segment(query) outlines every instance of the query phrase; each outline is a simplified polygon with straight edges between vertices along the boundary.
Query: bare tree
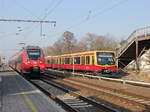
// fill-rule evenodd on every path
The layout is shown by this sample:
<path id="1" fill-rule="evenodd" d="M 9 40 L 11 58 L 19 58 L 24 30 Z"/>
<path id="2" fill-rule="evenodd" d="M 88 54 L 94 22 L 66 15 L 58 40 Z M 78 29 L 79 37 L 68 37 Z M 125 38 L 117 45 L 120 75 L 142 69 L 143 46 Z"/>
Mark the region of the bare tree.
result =
<path id="1" fill-rule="evenodd" d="M 72 32 L 66 31 L 65 33 L 64 31 L 64 35 L 63 33 L 61 40 L 62 38 L 62 43 L 63 43 L 62 47 L 62 51 L 65 53 L 70 53 L 74 52 L 74 51 L 76 44 L 77 40 L 75 38 L 74 34 Z"/>
<path id="2" fill-rule="evenodd" d="M 80 39 L 79 46 L 81 46 L 82 49 L 84 49 L 84 51 L 91 50 L 114 50 L 116 48 L 117 42 L 111 38 L 112 37 L 108 35 L 106 36 L 101 36 L 89 33 L 81 40 Z"/>
<path id="3" fill-rule="evenodd" d="M 65 32 L 64 32 L 62 36 L 51 46 L 48 47 L 46 53 L 47 51 L 47 55 L 58 55 L 71 53 L 78 52 L 88 51 L 95 50 L 115 50 L 116 46 L 117 48 L 118 42 L 113 39 L 112 36 L 108 35 L 103 36 L 90 33 L 87 33 L 85 37 L 80 40 L 79 40 L 78 44 L 77 41 L 73 33 L 68 31 L 67 31 Z"/>
<path id="4" fill-rule="evenodd" d="M 68 31 L 67 31 L 65 32 L 64 32 L 62 36 L 51 46 L 47 47 L 46 53 L 49 55 L 59 55 L 63 54 L 72 53 L 76 51 L 75 48 L 76 50 L 76 43 L 77 41 L 73 33 Z"/>

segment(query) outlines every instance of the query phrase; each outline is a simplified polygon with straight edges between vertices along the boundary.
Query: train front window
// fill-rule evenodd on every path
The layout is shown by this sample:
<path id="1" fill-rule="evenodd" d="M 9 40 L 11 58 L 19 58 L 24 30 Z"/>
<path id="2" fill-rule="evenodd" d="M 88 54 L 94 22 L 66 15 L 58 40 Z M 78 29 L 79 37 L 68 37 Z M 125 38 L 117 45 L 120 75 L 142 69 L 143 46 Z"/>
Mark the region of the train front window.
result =
<path id="1" fill-rule="evenodd" d="M 101 52 L 97 52 L 97 64 L 100 65 L 114 65 L 115 64 L 114 57 L 114 53 Z"/>
<path id="2" fill-rule="evenodd" d="M 38 51 L 34 50 L 36 51 L 27 51 L 28 57 L 29 59 L 33 60 L 37 60 L 41 58 L 41 53 L 42 52 Z"/>

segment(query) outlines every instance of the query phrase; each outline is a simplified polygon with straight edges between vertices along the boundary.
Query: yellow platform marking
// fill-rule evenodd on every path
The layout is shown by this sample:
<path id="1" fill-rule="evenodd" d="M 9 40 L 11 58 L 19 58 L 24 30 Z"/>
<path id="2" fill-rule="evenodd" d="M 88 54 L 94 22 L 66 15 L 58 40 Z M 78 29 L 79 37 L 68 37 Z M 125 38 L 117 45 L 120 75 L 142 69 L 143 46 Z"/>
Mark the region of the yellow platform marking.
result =
<path id="1" fill-rule="evenodd" d="M 28 93 L 24 92 L 21 92 L 21 94 L 30 108 L 32 111 L 33 112 L 38 112 L 38 111 L 35 105 L 33 104 L 31 99 L 26 95 Z M 21 90 L 21 86 L 20 85 L 17 81 L 16 79 L 15 83 L 16 81 L 17 88 Z"/>
<path id="2" fill-rule="evenodd" d="M 38 90 L 35 90 L 31 91 L 23 92 L 11 94 L 12 95 L 21 95 L 25 94 L 28 95 L 33 94 L 42 93 Z"/>

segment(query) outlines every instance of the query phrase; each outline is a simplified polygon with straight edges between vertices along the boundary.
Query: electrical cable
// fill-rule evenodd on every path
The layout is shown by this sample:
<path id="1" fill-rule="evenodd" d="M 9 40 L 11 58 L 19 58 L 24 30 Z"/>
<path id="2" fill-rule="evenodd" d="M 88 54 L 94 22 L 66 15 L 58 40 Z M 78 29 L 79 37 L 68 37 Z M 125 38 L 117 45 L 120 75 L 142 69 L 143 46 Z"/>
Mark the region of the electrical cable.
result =
<path id="1" fill-rule="evenodd" d="M 61 34 L 63 30 L 64 32 L 67 28 L 67 30 L 70 29 L 74 28 L 81 25 L 86 22 L 100 15 L 113 9 L 117 7 L 127 1 L 129 0 L 122 0 L 118 2 L 109 7 L 105 8 L 104 9 L 97 12 L 92 16 L 91 15 L 91 10 L 90 13 L 90 18 L 89 16 L 87 20 L 87 16 L 84 16 L 84 19 L 83 19 L 77 23 L 62 30 L 60 30 L 62 31 L 53 35 L 49 35 L 51 36 L 55 36 L 59 34 L 60 32 Z"/>
<path id="2" fill-rule="evenodd" d="M 54 7 L 50 10 L 48 12 L 43 18 L 42 20 L 45 20 L 49 15 L 50 14 L 63 2 L 63 0 L 59 0 Z"/>
<path id="3" fill-rule="evenodd" d="M 33 12 L 26 8 L 26 7 L 16 0 L 13 0 L 19 7 L 23 9 L 31 15 L 34 16 L 34 17 L 39 19 L 40 18 L 33 13 Z"/>

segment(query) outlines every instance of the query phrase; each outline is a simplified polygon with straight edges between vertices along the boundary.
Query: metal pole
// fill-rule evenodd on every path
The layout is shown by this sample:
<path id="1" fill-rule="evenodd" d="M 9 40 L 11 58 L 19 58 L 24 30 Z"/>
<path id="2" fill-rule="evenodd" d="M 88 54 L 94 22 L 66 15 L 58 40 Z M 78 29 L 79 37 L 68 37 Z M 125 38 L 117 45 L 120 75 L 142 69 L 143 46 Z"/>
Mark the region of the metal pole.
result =
<path id="1" fill-rule="evenodd" d="M 42 38 L 42 22 L 40 22 L 40 35 Z"/>
<path id="2" fill-rule="evenodd" d="M 73 58 L 73 75 L 74 73 L 74 56 Z"/>
<path id="3" fill-rule="evenodd" d="M 138 56 L 138 46 L 139 48 L 138 44 L 138 40 L 136 36 L 136 65 L 137 71 L 141 70 L 139 69 Z"/>

